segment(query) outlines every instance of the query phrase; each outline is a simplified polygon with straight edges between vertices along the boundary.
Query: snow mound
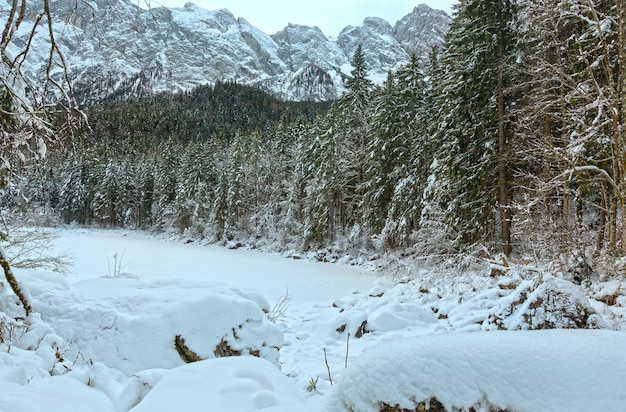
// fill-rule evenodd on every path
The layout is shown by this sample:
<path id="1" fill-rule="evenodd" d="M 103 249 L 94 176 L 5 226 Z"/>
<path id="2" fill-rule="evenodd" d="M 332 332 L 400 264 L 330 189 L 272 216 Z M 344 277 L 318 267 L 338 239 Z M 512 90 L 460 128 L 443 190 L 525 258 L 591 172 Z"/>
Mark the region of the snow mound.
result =
<path id="1" fill-rule="evenodd" d="M 55 376 L 47 379 L 34 379 L 26 385 L 9 382 L 2 382 L 2 389 L 0 397 L 0 410 L 9 412 L 16 411 L 52 411 L 75 412 L 93 411 L 104 412 L 117 412 L 110 399 L 103 392 L 87 386 L 75 379 L 64 376 Z"/>
<path id="2" fill-rule="evenodd" d="M 478 410 L 509 410 L 519 412 L 589 410 L 622 410 L 626 399 L 626 334 L 620 332 L 580 330 L 547 330 L 543 331 L 503 331 L 434 335 L 404 339 L 382 344 L 365 351 L 351 365 L 329 395 L 325 410 L 340 411 L 378 412 L 383 404 L 414 410 L 418 403 L 426 403 L 436 398 L 447 410 L 467 410 L 472 407 Z"/>
<path id="3" fill-rule="evenodd" d="M 237 290 L 226 287 L 216 286 L 204 290 L 203 296 L 173 303 L 164 307 L 163 312 L 154 317 L 144 314 L 127 320 L 120 320 L 115 324 L 122 337 L 118 343 L 119 351 L 126 359 L 145 359 L 147 368 L 164 367 L 163 363 L 158 359 L 166 348 L 170 348 L 170 358 L 175 356 L 175 336 L 182 338 L 187 348 L 203 359 L 224 356 L 224 348 L 229 348 L 229 353 L 246 354 L 255 354 L 278 364 L 278 350 L 283 342 L 282 332 L 273 324 L 266 319 L 260 306 L 255 302 L 239 294 Z"/>
<path id="4" fill-rule="evenodd" d="M 282 331 L 264 315 L 269 309 L 269 303 L 256 292 L 209 281 L 181 281 L 145 280 L 137 278 L 102 278 L 90 279 L 70 286 L 61 278 L 41 272 L 26 272 L 21 272 L 24 288 L 30 292 L 35 310 L 41 313 L 43 324 L 47 324 L 60 335 L 59 346 L 64 342 L 67 359 L 80 356 L 115 368 L 129 375 L 148 369 L 177 367 L 184 363 L 176 345 L 178 336 L 187 349 L 203 359 L 229 355 L 256 355 L 278 365 L 279 350 L 284 341 Z"/>
<path id="5" fill-rule="evenodd" d="M 246 412 L 272 407 L 286 406 L 302 400 L 301 394 L 285 376 L 272 364 L 262 359 L 251 357 L 229 357 L 209 360 L 193 363 L 170 370 L 132 411 L 137 412 L 149 411 L 154 412 L 179 410 L 182 404 L 186 412 L 213 410 L 215 411 Z"/>

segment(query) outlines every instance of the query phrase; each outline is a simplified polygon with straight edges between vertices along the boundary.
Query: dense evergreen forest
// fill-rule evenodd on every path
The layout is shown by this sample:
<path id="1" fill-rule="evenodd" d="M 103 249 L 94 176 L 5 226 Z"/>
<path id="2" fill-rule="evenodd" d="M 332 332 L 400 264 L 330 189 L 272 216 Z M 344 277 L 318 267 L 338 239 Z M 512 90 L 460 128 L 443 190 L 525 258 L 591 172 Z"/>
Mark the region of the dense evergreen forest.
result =
<path id="1" fill-rule="evenodd" d="M 626 5 L 616 0 L 461 0 L 443 48 L 433 50 L 427 62 L 414 57 L 379 86 L 370 82 L 361 47 L 355 53 L 346 92 L 338 101 L 325 104 L 281 102 L 258 90 L 231 83 L 220 83 L 180 94 L 163 94 L 144 99 L 116 101 L 88 109 L 89 125 L 51 153 L 25 181 L 17 182 L 4 195 L 4 203 L 39 202 L 69 223 L 175 230 L 187 236 L 219 242 L 230 240 L 271 241 L 283 248 L 309 249 L 333 246 L 347 250 L 402 249 L 425 255 L 483 251 L 551 258 L 566 251 L 579 253 L 579 263 L 593 254 L 607 256 L 623 255 L 626 245 L 622 240 L 626 213 Z"/>

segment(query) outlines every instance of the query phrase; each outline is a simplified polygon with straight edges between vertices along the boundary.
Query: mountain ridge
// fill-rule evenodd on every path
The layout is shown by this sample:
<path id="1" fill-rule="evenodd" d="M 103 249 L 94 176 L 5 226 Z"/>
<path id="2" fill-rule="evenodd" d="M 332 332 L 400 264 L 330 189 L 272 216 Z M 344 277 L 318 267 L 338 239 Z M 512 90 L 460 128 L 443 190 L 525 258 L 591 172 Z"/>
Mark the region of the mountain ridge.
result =
<path id="1" fill-rule="evenodd" d="M 127 0 L 94 0 L 72 3 L 62 0 L 50 0 L 56 44 L 64 54 L 77 98 L 81 105 L 89 105 L 115 98 L 138 97 L 164 91 L 184 91 L 203 84 L 213 84 L 217 81 L 233 81 L 258 87 L 283 100 L 335 100 L 345 89 L 344 83 L 351 70 L 350 61 L 356 47 L 362 44 L 371 78 L 382 81 L 389 70 L 393 70 L 409 60 L 411 53 L 415 53 L 425 61 L 431 48 L 442 43 L 451 19 L 446 13 L 420 4 L 393 26 L 382 18 L 367 17 L 360 26 L 346 26 L 336 38 L 328 38 L 319 28 L 289 23 L 283 30 L 271 35 L 265 34 L 242 17 L 236 18 L 228 9 L 206 10 L 190 2 L 179 8 L 158 7 L 144 10 Z M 28 78 L 35 79 L 45 75 L 45 54 L 50 42 L 43 29 L 37 31 L 24 71 Z M 15 56 L 27 43 L 35 16 L 43 6 L 35 1 L 30 6 L 27 17 L 14 37 L 10 50 Z"/>

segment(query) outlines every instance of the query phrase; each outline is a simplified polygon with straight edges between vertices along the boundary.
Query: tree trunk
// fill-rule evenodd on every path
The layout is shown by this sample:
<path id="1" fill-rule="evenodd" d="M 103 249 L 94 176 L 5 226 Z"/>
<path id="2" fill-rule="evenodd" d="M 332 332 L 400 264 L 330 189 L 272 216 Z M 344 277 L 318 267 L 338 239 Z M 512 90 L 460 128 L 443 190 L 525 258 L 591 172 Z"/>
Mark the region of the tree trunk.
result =
<path id="1" fill-rule="evenodd" d="M 15 276 L 12 271 L 3 249 L 0 246 L 0 265 L 3 269 L 7 280 L 13 291 L 18 298 L 22 304 L 28 317 L 32 309 L 27 299 L 23 293 Z"/>
<path id="2" fill-rule="evenodd" d="M 569 238 L 569 224 L 570 194 L 569 181 L 564 183 L 563 193 L 562 216 L 562 222 L 561 235 L 562 247 L 566 249 L 568 244 Z"/>
<path id="3" fill-rule="evenodd" d="M 626 83 L 624 62 L 626 58 L 626 44 L 624 27 L 626 15 L 624 0 L 616 1 L 617 9 L 617 68 L 610 64 L 615 61 L 611 46 L 611 40 L 605 37 L 601 22 L 593 1 L 589 0 L 589 5 L 597 28 L 597 32 L 600 39 L 603 57 L 602 66 L 605 75 L 609 93 L 612 134 L 611 150 L 612 176 L 614 184 L 613 195 L 609 212 L 609 239 L 610 253 L 615 254 L 626 252 L 626 244 L 622 235 L 621 249 L 617 249 L 618 218 L 622 217 L 620 225 L 623 232 L 626 222 L 626 175 L 625 171 L 626 155 L 626 143 L 624 139 L 624 115 L 626 111 L 624 105 L 626 98 L 623 94 L 623 88 Z M 598 91 L 604 94 L 603 90 Z"/>
<path id="4" fill-rule="evenodd" d="M 505 128 L 505 112 L 504 89 L 504 57 L 505 53 L 504 36 L 501 20 L 498 29 L 498 76 L 497 97 L 498 119 L 498 146 L 499 200 L 501 239 L 502 251 L 508 257 L 512 251 L 511 238 L 511 220 L 512 216 L 510 207 L 508 175 L 507 170 L 508 165 L 507 158 L 507 142 Z"/>
<path id="5" fill-rule="evenodd" d="M 618 65 L 617 69 L 618 73 L 617 88 L 617 101 L 618 131 L 619 143 L 622 150 L 620 159 L 622 175 L 620 177 L 619 185 L 621 194 L 620 201 L 622 224 L 622 241 L 621 250 L 622 254 L 626 254 L 626 241 L 624 238 L 624 232 L 626 229 L 626 212 L 625 208 L 626 198 L 626 174 L 624 170 L 626 166 L 623 162 L 626 162 L 626 100 L 626 3 L 622 0 L 616 2 L 617 7 L 618 55 Z"/>
<path id="6" fill-rule="evenodd" d="M 600 209 L 599 224 L 596 245 L 596 249 L 595 253 L 596 256 L 600 254 L 604 244 L 606 226 L 607 216 L 607 196 L 605 187 L 602 184 L 601 200 Z"/>
<path id="7" fill-rule="evenodd" d="M 609 225 L 608 229 L 609 239 L 609 252 L 614 255 L 616 251 L 617 219 L 617 199 L 614 195 L 610 200 L 610 204 L 608 212 L 608 221 Z"/>

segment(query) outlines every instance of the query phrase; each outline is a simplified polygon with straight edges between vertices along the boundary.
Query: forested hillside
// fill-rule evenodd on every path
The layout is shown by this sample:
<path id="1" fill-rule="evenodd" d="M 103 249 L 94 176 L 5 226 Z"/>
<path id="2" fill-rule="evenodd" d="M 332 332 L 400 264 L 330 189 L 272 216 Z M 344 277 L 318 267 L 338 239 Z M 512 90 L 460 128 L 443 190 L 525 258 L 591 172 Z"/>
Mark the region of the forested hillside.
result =
<path id="1" fill-rule="evenodd" d="M 626 199 L 626 5 L 616 1 L 465 0 L 460 3 L 443 49 L 433 49 L 429 62 L 414 58 L 377 87 L 369 80 L 362 49 L 356 51 L 346 93 L 338 101 L 324 105 L 282 103 L 257 90 L 227 83 L 175 95 L 160 95 L 144 99 L 115 101 L 89 110 L 90 126 L 51 155 L 30 180 L 12 186 L 13 202 L 41 202 L 67 222 L 95 225 L 174 229 L 189 237 L 216 241 L 272 242 L 276 247 L 301 249 L 339 247 L 346 251 L 404 249 L 424 255 L 479 251 L 552 258 L 567 250 L 579 255 L 568 264 L 588 267 L 591 255 L 621 255 L 626 249 L 623 239 Z"/>
<path id="2" fill-rule="evenodd" d="M 200 86 L 188 92 L 158 94 L 147 98 L 129 99 L 117 99 L 105 104 L 94 106 L 88 109 L 88 115 L 90 130 L 83 131 L 86 139 L 98 142 L 107 141 L 117 142 L 112 146 L 122 149 L 116 145 L 129 140 L 136 144 L 143 144 L 149 147 L 169 140 L 183 145 L 193 141 L 204 142 L 216 139 L 231 142 L 237 131 L 248 132 L 257 130 L 266 133 L 280 123 L 307 122 L 312 121 L 320 111 L 326 111 L 331 103 L 295 102 L 286 102 L 278 100 L 260 89 L 231 82 L 218 82 L 212 86 Z"/>

